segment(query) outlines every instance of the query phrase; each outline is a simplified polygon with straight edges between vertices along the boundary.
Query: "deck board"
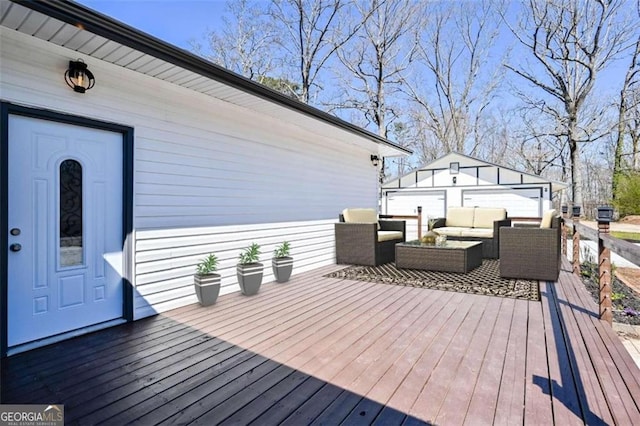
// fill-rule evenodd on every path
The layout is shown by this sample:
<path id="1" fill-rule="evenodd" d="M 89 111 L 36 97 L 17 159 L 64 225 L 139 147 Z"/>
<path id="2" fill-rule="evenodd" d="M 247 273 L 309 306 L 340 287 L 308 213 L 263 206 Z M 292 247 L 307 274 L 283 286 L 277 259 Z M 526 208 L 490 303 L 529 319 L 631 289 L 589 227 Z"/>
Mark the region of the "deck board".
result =
<path id="1" fill-rule="evenodd" d="M 457 329 L 453 338 L 435 364 L 428 363 L 422 367 L 427 374 L 428 379 L 417 396 L 410 413 L 416 417 L 435 423 L 448 424 L 447 413 L 442 418 L 438 418 L 439 411 L 447 396 L 451 387 L 455 387 L 455 393 L 459 395 L 473 377 L 466 377 L 460 383 L 453 383 L 456 374 L 464 368 L 462 364 L 464 357 L 473 344 L 474 338 L 480 328 L 485 326 L 482 322 L 493 304 L 498 305 L 499 299 L 487 297 L 482 303 L 477 303 Z"/>
<path id="2" fill-rule="evenodd" d="M 473 334 L 468 345 L 464 350 L 463 358 L 457 367 L 445 366 L 447 374 L 440 378 L 432 377 L 423 390 L 421 398 L 428 400 L 431 396 L 428 384 L 434 380 L 447 387 L 447 393 L 442 395 L 442 400 L 434 421 L 439 424 L 463 424 L 469 406 L 479 377 L 482 364 L 488 350 L 491 336 L 498 318 L 502 299 L 496 298 L 491 298 L 479 322 L 479 326 Z M 445 377 L 450 380 L 445 384 Z"/>
<path id="3" fill-rule="evenodd" d="M 580 310 L 572 310 L 571 315 L 580 329 L 582 339 L 587 346 L 591 348 L 592 360 L 598 382 L 595 386 L 600 386 L 603 390 L 605 398 L 615 422 L 619 424 L 640 424 L 640 414 L 637 406 L 638 402 L 633 395 L 638 395 L 638 388 L 628 390 L 627 383 L 634 383 L 633 379 L 629 380 L 624 376 L 627 371 L 630 375 L 632 370 L 627 370 L 628 362 L 615 362 L 608 348 L 611 344 L 617 345 L 620 340 L 607 339 L 603 340 L 598 330 L 604 331 L 607 326 L 601 321 L 595 319 L 595 315 L 590 315 Z M 563 286 L 564 295 L 569 300 L 583 303 L 587 308 L 590 304 L 593 311 L 597 312 L 597 305 L 591 300 L 587 300 L 580 295 L 581 291 L 575 286 Z M 611 329 L 604 335 L 615 336 Z M 626 360 L 631 359 L 627 352 Z M 575 280 L 571 280 L 574 284 L 578 284 Z"/>
<path id="4" fill-rule="evenodd" d="M 194 304 L 132 323 L 97 332 L 10 357 L 2 362 L 2 403 L 64 403 L 67 424 L 291 424 L 472 424 L 640 424 L 640 372 L 613 332 L 597 318 L 597 307 L 564 265 L 558 283 L 541 283 L 542 300 L 537 302 L 327 278 L 322 276 L 341 267 L 334 265 L 294 276 L 287 284 L 267 283 L 256 296 L 246 297 L 237 293 L 221 296 L 215 305 L 203 308 Z"/>
<path id="5" fill-rule="evenodd" d="M 579 327 L 572 312 L 575 307 L 566 299 L 562 286 L 556 287 L 558 298 L 558 305 L 560 313 L 560 320 L 565 331 L 565 339 L 568 349 L 568 355 L 570 362 L 573 376 L 584 417 L 588 424 L 614 424 L 613 419 L 600 384 L 595 380 L 596 372 Z"/>
<path id="6" fill-rule="evenodd" d="M 529 378 L 526 383 L 525 390 L 525 409 L 524 413 L 525 425 L 548 425 L 553 424 L 552 399 L 548 397 L 551 395 L 551 387 L 549 377 L 549 364 L 552 360 L 547 357 L 547 349 L 544 329 L 538 325 L 543 324 L 543 316 L 542 311 L 541 306 L 530 306 L 527 327 L 526 360 L 525 377 Z"/>
<path id="7" fill-rule="evenodd" d="M 493 424 L 499 393 L 494 391 L 499 389 L 505 360 L 505 355 L 515 304 L 513 299 L 502 299 L 497 319 L 491 331 L 491 336 L 488 342 L 488 349 L 484 356 L 468 408 L 464 413 L 465 417 L 463 424 L 469 425 L 482 424 Z"/>
<path id="8" fill-rule="evenodd" d="M 545 324 L 549 325 L 544 328 L 548 360 L 550 390 L 552 398 L 554 422 L 562 425 L 582 424 L 582 408 L 580 404 L 574 378 L 570 371 L 571 365 L 560 323 L 559 311 L 557 307 L 557 297 L 554 283 L 541 282 L 542 307 Z"/>
<path id="9" fill-rule="evenodd" d="M 631 395 L 640 395 L 640 376 L 634 373 L 637 371 L 637 365 L 629 355 L 628 351 L 622 346 L 618 345 L 619 338 L 611 328 L 591 315 L 585 315 L 584 320 L 585 328 L 597 331 L 598 336 L 595 339 L 601 339 L 604 347 L 606 347 L 625 384 L 629 389 Z M 583 305 L 597 311 L 597 305 L 591 298 L 586 289 L 580 287 L 577 277 L 571 276 L 570 278 L 574 285 L 564 287 L 573 293 L 576 298 Z M 640 399 L 636 399 L 635 402 L 636 407 L 640 407 Z"/>

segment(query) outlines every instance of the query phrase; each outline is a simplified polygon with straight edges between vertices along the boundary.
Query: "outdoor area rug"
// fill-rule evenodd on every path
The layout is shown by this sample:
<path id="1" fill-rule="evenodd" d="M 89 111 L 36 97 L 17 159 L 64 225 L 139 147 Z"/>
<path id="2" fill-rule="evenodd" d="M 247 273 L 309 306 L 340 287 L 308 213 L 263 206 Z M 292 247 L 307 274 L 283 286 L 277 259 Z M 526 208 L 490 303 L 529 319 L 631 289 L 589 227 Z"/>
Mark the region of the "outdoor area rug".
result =
<path id="1" fill-rule="evenodd" d="M 346 279 L 404 286 L 425 288 L 466 293 L 539 301 L 539 282 L 535 280 L 511 279 L 499 277 L 499 260 L 484 259 L 482 265 L 465 274 L 432 271 L 397 269 L 394 263 L 387 264 L 375 267 L 367 266 L 350 266 L 338 271 L 325 275 L 325 277 Z"/>

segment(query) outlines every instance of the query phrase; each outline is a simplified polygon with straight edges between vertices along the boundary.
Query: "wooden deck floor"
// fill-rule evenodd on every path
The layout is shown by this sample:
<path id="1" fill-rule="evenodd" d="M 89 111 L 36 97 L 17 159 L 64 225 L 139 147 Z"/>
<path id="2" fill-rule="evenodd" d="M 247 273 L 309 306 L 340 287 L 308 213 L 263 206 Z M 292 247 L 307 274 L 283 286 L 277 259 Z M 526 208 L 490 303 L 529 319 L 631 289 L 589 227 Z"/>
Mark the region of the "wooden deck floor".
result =
<path id="1" fill-rule="evenodd" d="M 213 307 L 203 308 L 193 305 L 130 324 L 122 325 L 3 360 L 2 401 L 6 403 L 64 403 L 67 424 L 258 424 L 437 424 L 441 425 L 590 424 L 640 425 L 640 372 L 613 332 L 596 318 L 596 307 L 571 273 L 563 272 L 558 283 L 541 283 L 542 302 L 535 302 L 322 278 L 336 266 L 295 276 L 288 284 L 265 284 L 259 294 L 248 298 L 237 294 L 222 296 Z"/>

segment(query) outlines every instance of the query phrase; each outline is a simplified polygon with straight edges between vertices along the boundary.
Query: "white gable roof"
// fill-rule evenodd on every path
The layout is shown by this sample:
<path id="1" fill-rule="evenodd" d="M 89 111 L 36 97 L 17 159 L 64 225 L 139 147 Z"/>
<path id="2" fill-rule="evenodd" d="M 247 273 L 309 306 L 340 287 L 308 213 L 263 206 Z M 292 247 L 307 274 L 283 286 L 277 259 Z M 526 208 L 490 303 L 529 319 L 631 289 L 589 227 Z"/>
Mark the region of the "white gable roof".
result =
<path id="1" fill-rule="evenodd" d="M 522 181 L 528 183 L 550 184 L 553 192 L 559 191 L 569 187 L 569 184 L 557 181 L 553 181 L 534 174 L 524 172 L 485 161 L 469 156 L 455 152 L 451 152 L 420 167 L 400 177 L 388 181 L 383 184 L 383 188 L 387 189 L 400 188 L 416 187 L 420 186 L 420 182 L 430 178 L 426 171 L 450 169 L 450 163 L 458 163 L 460 168 L 479 167 L 485 168 L 488 167 L 497 169 L 497 173 L 502 175 L 511 174 L 509 175 L 517 174 Z"/>

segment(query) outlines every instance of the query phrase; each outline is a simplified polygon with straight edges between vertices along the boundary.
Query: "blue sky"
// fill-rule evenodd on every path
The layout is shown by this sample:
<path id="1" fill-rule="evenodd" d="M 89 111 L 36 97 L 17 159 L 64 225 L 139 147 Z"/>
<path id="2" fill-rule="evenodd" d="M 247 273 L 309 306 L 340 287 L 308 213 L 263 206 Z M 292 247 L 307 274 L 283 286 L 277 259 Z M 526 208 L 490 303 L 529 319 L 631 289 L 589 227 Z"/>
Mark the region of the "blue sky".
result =
<path id="1" fill-rule="evenodd" d="M 189 40 L 201 38 L 220 23 L 220 18 L 225 8 L 226 0 L 89 0 L 79 0 L 78 2 L 88 7 L 122 22 L 184 49 L 190 50 Z"/>
<path id="2" fill-rule="evenodd" d="M 77 0 L 79 3 L 140 30 L 186 50 L 191 50 L 189 40 L 200 40 L 213 29 L 221 24 L 221 17 L 224 11 L 227 0 Z M 624 75 L 628 60 L 616 63 L 600 73 L 597 84 L 610 93 L 617 92 Z M 505 42 L 504 38 L 499 43 Z"/>

